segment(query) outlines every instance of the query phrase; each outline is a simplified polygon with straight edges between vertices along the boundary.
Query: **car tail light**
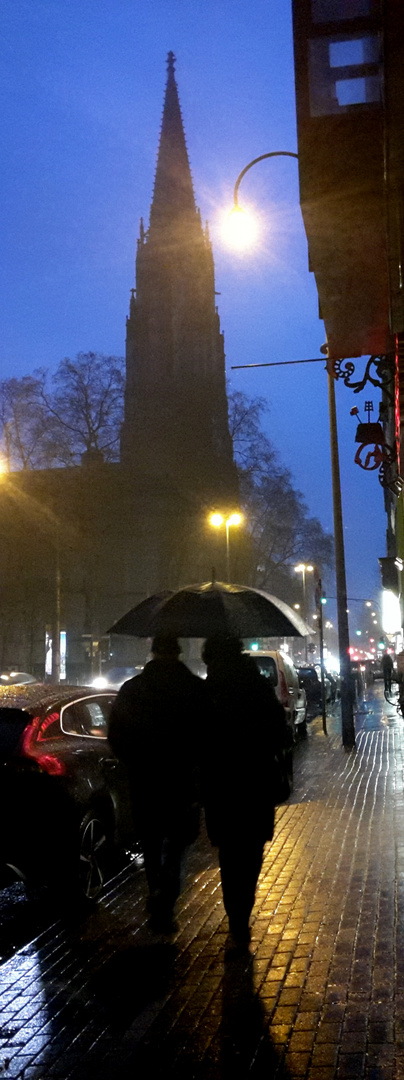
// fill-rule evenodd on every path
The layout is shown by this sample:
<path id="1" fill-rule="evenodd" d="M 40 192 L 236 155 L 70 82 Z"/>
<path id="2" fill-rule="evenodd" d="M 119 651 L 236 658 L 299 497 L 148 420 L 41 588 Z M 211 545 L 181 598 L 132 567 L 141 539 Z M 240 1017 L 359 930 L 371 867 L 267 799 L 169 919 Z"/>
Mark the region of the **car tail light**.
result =
<path id="1" fill-rule="evenodd" d="M 287 708 L 289 705 L 289 698 L 288 689 L 284 673 L 281 670 L 279 673 L 279 677 L 280 695 L 282 704 Z"/>
<path id="2" fill-rule="evenodd" d="M 37 753 L 38 744 L 43 738 L 44 732 L 49 725 L 60 717 L 58 712 L 47 715 L 44 721 L 43 717 L 37 716 L 32 719 L 25 729 L 22 740 L 22 752 L 28 758 L 41 770 L 51 775 L 63 775 L 65 772 L 65 764 L 57 757 L 49 753 Z"/>
<path id="3" fill-rule="evenodd" d="M 36 757 L 36 761 L 40 769 L 50 775 L 64 775 L 66 770 L 63 762 L 55 756 L 50 754 L 41 754 Z"/>

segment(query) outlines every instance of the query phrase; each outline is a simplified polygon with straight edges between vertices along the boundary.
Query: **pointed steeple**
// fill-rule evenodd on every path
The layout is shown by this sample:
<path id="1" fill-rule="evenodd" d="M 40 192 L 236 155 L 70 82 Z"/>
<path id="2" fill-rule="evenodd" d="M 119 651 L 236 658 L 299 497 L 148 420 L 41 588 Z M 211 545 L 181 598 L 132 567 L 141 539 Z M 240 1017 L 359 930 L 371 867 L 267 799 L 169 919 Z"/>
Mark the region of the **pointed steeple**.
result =
<path id="1" fill-rule="evenodd" d="M 169 52 L 167 60 L 168 72 L 154 188 L 153 199 L 150 214 L 150 228 L 157 224 L 169 225 L 181 216 L 195 215 L 196 210 L 191 173 L 186 144 L 177 86 L 174 73 L 174 64 L 175 58 L 173 52 Z"/>
<path id="2" fill-rule="evenodd" d="M 237 503 L 237 484 L 227 412 L 224 345 L 215 300 L 214 266 L 210 241 L 202 226 L 200 214 L 196 206 L 174 70 L 174 54 L 168 53 L 168 72 L 149 229 L 145 232 L 142 223 L 136 253 L 136 294 L 132 298 L 127 322 L 125 415 L 121 436 L 122 461 L 134 468 L 142 477 L 165 482 L 168 490 L 181 491 L 186 505 L 196 504 L 198 491 L 203 504 Z"/>

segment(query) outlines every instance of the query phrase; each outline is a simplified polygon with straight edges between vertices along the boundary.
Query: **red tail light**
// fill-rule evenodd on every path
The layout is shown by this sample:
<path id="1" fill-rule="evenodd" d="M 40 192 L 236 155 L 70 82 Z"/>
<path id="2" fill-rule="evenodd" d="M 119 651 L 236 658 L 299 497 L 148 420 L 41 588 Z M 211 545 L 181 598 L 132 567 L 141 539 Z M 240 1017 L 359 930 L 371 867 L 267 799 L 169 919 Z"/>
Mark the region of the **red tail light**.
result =
<path id="1" fill-rule="evenodd" d="M 29 758 L 42 770 L 50 775 L 63 775 L 65 772 L 65 764 L 57 757 L 49 753 L 37 753 L 37 744 L 44 740 L 44 736 L 47 729 L 51 724 L 59 719 L 59 713 L 55 712 L 46 716 L 45 718 L 37 716 L 32 719 L 25 729 L 22 739 L 22 751 L 25 756 Z"/>
<path id="2" fill-rule="evenodd" d="M 281 701 L 284 707 L 289 707 L 289 698 L 288 689 L 285 677 L 283 671 L 279 671 L 279 681 L 280 693 Z"/>

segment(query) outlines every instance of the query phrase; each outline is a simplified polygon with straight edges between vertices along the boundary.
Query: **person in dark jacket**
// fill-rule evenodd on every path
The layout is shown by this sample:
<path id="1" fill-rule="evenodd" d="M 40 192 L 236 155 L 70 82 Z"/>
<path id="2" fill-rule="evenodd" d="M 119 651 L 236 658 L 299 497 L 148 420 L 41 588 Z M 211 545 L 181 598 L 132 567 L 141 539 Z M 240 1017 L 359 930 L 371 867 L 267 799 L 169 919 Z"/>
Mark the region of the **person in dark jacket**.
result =
<path id="1" fill-rule="evenodd" d="M 382 667 L 384 682 L 384 689 L 386 693 L 391 693 L 391 689 L 394 665 L 392 655 L 386 651 L 383 655 L 382 660 Z"/>
<path id="2" fill-rule="evenodd" d="M 152 659 L 138 676 L 124 683 L 117 695 L 110 714 L 108 738 L 115 755 L 126 764 L 129 778 L 134 826 L 143 850 L 149 893 L 149 908 L 155 929 L 169 930 L 172 924 L 174 906 L 181 887 L 181 872 L 185 847 L 196 839 L 199 827 L 199 804 L 198 749 L 205 691 L 204 683 L 179 660 L 180 648 L 176 638 L 168 634 L 158 634 L 152 642 Z"/>
<path id="3" fill-rule="evenodd" d="M 274 755 L 282 752 L 289 742 L 284 709 L 276 697 L 272 684 L 260 673 L 254 659 L 242 653 L 242 644 L 236 637 L 209 637 L 204 644 L 202 656 L 207 666 L 207 688 L 212 707 L 203 768 L 203 793 L 207 831 L 212 844 L 218 845 L 224 906 L 228 916 L 230 933 L 235 943 L 244 944 L 250 939 L 249 919 L 254 903 L 256 887 L 262 864 L 265 843 L 272 839 L 274 828 L 274 789 L 271 783 Z"/>

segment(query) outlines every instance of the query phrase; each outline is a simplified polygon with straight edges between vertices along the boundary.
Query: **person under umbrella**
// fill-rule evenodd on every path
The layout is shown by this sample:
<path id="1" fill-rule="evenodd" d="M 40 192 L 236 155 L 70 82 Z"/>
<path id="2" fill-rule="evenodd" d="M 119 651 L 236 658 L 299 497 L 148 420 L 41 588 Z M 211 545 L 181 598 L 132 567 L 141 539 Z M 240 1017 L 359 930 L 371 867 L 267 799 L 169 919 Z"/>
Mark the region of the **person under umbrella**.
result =
<path id="1" fill-rule="evenodd" d="M 196 839 L 199 827 L 198 753 L 201 726 L 204 716 L 205 686 L 179 659 L 180 649 L 177 638 L 170 634 L 157 634 L 152 643 L 152 658 L 141 673 L 123 684 L 112 707 L 109 721 L 108 738 L 113 751 L 126 766 L 129 778 L 134 826 L 143 850 L 149 893 L 149 906 L 153 929 L 169 932 L 173 927 L 173 910 L 181 885 L 181 872 L 185 847 Z"/>
<path id="2" fill-rule="evenodd" d="M 206 685 L 211 703 L 211 710 L 205 736 L 205 752 L 202 773 L 202 788 L 207 830 L 212 844 L 218 846 L 224 907 L 229 920 L 229 928 L 234 944 L 245 945 L 250 939 L 249 920 L 254 902 L 257 883 L 262 864 L 265 842 L 272 839 L 274 828 L 274 788 L 270 781 L 274 756 L 288 747 L 288 733 L 284 709 L 276 697 L 272 684 L 261 675 L 253 658 L 243 654 L 241 641 L 231 636 L 213 636 L 205 641 L 202 653 L 207 669 Z"/>

